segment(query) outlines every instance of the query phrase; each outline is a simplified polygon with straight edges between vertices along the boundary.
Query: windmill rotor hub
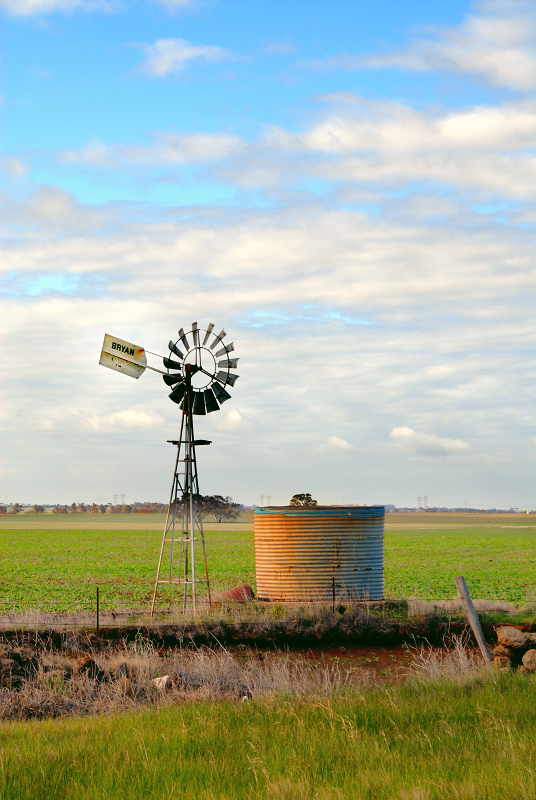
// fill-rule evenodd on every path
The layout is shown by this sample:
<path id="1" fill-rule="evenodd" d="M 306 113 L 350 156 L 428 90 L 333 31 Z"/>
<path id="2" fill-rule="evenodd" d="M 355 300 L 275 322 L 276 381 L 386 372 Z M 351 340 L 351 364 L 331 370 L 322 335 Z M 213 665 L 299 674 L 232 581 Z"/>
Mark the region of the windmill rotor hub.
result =
<path id="1" fill-rule="evenodd" d="M 192 378 L 192 388 L 195 390 L 203 390 L 212 384 L 212 376 L 217 372 L 216 367 L 216 361 L 212 352 L 207 348 L 202 346 L 198 349 L 193 349 L 185 355 L 184 364 L 185 370 L 189 366 L 198 368 L 191 370 Z"/>
<path id="2" fill-rule="evenodd" d="M 223 342 L 227 335 L 224 329 L 217 334 L 214 333 L 214 326 L 211 322 L 206 329 L 200 329 L 195 321 L 190 331 L 185 332 L 182 327 L 178 332 L 179 337 L 175 342 L 170 340 L 169 345 L 170 355 L 162 359 L 167 372 L 163 377 L 164 383 L 173 388 L 168 397 L 184 409 L 185 400 L 193 415 L 203 415 L 219 410 L 221 404 L 232 397 L 227 391 L 226 386 L 234 386 L 239 376 L 231 371 L 237 367 L 238 358 L 232 356 L 235 344 Z"/>

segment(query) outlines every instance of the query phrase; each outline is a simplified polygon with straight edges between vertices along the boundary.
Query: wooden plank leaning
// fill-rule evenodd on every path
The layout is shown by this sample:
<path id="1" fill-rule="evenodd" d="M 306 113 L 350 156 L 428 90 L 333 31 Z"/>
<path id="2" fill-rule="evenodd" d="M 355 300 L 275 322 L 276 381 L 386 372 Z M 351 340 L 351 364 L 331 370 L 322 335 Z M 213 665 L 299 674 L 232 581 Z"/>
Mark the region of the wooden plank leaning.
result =
<path id="1" fill-rule="evenodd" d="M 462 601 L 463 607 L 467 618 L 485 661 L 487 665 L 491 665 L 492 661 L 492 657 L 485 640 L 481 626 L 465 580 L 463 576 L 459 576 L 454 579 L 459 596 Z"/>

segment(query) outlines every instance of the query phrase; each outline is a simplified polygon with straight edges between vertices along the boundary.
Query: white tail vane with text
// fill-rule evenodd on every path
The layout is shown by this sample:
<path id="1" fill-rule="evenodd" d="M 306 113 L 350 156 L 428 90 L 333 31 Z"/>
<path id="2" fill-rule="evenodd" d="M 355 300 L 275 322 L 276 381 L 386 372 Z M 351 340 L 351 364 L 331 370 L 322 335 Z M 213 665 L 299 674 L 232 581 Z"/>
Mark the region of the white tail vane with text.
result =
<path id="1" fill-rule="evenodd" d="M 105 334 L 102 350 L 100 358 L 99 364 L 120 372 L 137 379 L 144 373 L 147 367 L 147 361 L 145 349 L 133 344 L 107 334 Z"/>

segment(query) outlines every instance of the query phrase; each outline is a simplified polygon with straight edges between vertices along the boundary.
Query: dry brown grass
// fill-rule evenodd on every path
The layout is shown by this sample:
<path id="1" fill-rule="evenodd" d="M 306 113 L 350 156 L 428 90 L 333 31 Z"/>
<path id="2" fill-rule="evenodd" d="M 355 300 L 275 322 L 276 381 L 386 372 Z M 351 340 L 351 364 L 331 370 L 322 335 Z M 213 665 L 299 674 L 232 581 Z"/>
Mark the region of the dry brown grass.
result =
<path id="1" fill-rule="evenodd" d="M 461 683 L 479 676 L 489 675 L 490 669 L 484 662 L 480 652 L 469 646 L 469 636 L 465 634 L 452 636 L 445 644 L 445 648 L 439 648 L 428 645 L 421 645 L 410 648 L 412 659 L 409 669 L 409 677 L 414 680 L 425 682 L 444 680 L 457 683 Z"/>
<path id="2" fill-rule="evenodd" d="M 16 678 L 0 689 L 0 719 L 25 719 L 118 712 L 153 707 L 157 708 L 193 700 L 238 700 L 274 696 L 290 698 L 340 696 L 359 693 L 375 684 L 376 680 L 368 670 L 354 677 L 336 664 L 326 667 L 300 660 L 287 653 L 277 652 L 260 658 L 253 650 L 237 658 L 224 648 L 178 649 L 161 655 L 148 640 L 139 637 L 136 641 L 109 652 L 88 652 L 76 654 L 69 652 L 69 641 L 65 642 L 66 652 L 59 652 L 46 648 L 39 653 L 36 668 L 22 679 Z M 157 689 L 152 679 L 169 675 L 174 679 L 168 690 Z M 75 644 L 74 634 L 70 644 Z"/>

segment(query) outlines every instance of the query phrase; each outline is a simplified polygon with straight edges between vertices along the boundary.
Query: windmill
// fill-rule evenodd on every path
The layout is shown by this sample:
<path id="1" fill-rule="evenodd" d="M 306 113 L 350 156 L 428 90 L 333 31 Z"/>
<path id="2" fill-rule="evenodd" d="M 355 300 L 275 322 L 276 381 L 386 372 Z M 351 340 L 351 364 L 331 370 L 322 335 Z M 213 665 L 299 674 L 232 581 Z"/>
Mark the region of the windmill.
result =
<path id="1" fill-rule="evenodd" d="M 162 374 L 164 382 L 171 390 L 169 397 L 182 410 L 179 439 L 168 441 L 177 448 L 170 495 L 158 562 L 151 607 L 151 617 L 154 613 L 159 585 L 163 584 L 178 585 L 182 590 L 184 611 L 187 605 L 189 589 L 194 616 L 197 610 L 198 584 L 205 583 L 210 604 L 211 598 L 204 534 L 199 502 L 200 497 L 196 453 L 196 447 L 211 444 L 207 439 L 195 439 L 193 417 L 217 411 L 231 396 L 224 387 L 233 387 L 239 376 L 231 371 L 237 367 L 238 358 L 229 357 L 234 350 L 234 343 L 224 344 L 225 329 L 215 335 L 213 322 L 201 330 L 195 321 L 187 332 L 180 328 L 177 341 L 169 340 L 169 355 L 162 358 L 166 372 L 147 365 L 145 349 L 105 334 L 100 364 L 137 378 L 147 369 Z M 202 577 L 198 576 L 197 557 L 202 554 Z"/>

